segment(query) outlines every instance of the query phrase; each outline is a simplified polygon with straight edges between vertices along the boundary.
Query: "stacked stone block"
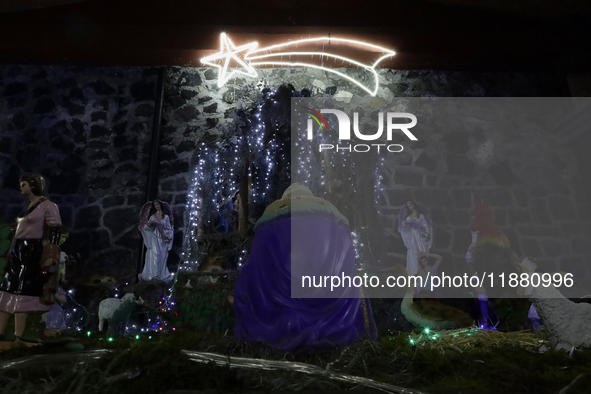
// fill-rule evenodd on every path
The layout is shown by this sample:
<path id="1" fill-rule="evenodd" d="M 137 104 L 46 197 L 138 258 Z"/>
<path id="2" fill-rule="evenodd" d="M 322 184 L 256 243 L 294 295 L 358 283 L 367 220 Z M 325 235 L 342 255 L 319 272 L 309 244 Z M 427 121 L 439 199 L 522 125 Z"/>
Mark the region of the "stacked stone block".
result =
<path id="1" fill-rule="evenodd" d="M 0 219 L 11 222 L 23 208 L 23 200 L 17 189 L 18 176 L 25 171 L 36 171 L 45 175 L 50 183 L 51 198 L 60 205 L 64 223 L 73 230 L 69 245 L 88 259 L 88 269 L 128 277 L 134 276 L 142 240 L 136 228 L 139 210 L 144 201 L 155 107 L 157 69 L 138 67 L 83 68 L 60 66 L 6 66 L 0 67 Z M 464 254 L 470 240 L 471 211 L 484 199 L 496 209 L 496 221 L 507 234 L 516 253 L 540 258 L 543 269 L 589 274 L 586 268 L 591 262 L 588 238 L 591 234 L 590 205 L 574 155 L 569 148 L 557 146 L 549 135 L 511 137 L 475 129 L 468 138 L 461 133 L 449 131 L 421 140 L 399 154 L 390 156 L 383 175 L 383 194 L 375 196 L 382 219 L 383 230 L 391 248 L 390 259 L 404 262 L 405 249 L 394 224 L 400 206 L 410 199 L 422 201 L 431 207 L 435 226 L 434 251 L 443 254 L 446 264 L 463 265 Z M 283 69 L 259 69 L 259 79 L 236 78 L 220 89 L 217 85 L 217 69 L 170 67 L 166 71 L 158 170 L 159 194 L 173 207 L 176 229 L 171 265 L 179 261 L 188 220 L 187 196 L 199 158 L 196 153 L 199 143 L 220 138 L 234 125 L 236 110 L 250 109 L 260 97 L 262 88 L 274 89 L 282 84 L 290 84 L 297 90 L 307 89 L 314 96 L 367 97 L 364 91 L 322 70 Z M 393 97 L 540 96 L 562 96 L 560 77 L 551 74 L 479 73 L 380 70 L 381 85 L 377 96 L 387 100 Z M 341 70 L 354 78 L 363 75 L 359 70 Z"/>
<path id="2" fill-rule="evenodd" d="M 12 222 L 24 207 L 24 201 L 18 190 L 18 178 L 23 172 L 34 171 L 44 175 L 49 183 L 50 198 L 59 205 L 63 221 L 73 231 L 66 247 L 73 253 L 80 253 L 88 263 L 88 269 L 124 277 L 134 275 L 141 243 L 137 226 L 139 210 L 145 199 L 146 175 L 152 131 L 157 73 L 153 68 L 85 68 L 58 66 L 2 66 L 0 70 L 0 127 L 1 131 L 0 160 L 0 177 L 2 181 L 0 212 L 3 221 Z"/>

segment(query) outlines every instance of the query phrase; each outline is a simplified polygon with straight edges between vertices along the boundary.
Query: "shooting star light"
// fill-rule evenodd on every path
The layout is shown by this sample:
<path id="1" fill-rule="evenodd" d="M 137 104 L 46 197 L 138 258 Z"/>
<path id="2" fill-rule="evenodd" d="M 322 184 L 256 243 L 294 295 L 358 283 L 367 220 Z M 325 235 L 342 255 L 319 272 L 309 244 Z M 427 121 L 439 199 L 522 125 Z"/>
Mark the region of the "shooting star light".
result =
<path id="1" fill-rule="evenodd" d="M 254 77 L 258 75 L 252 66 L 270 66 L 307 67 L 319 69 L 335 74 L 355 84 L 373 96 L 377 93 L 379 85 L 379 78 L 376 68 L 380 62 L 395 55 L 394 51 L 375 45 L 360 41 L 340 38 L 326 37 L 303 39 L 256 49 L 258 43 L 247 44 L 239 47 L 235 47 L 224 32 L 221 36 L 221 49 L 219 53 L 202 58 L 201 63 L 221 68 L 218 80 L 218 87 L 222 86 L 236 73 Z M 354 66 L 364 71 L 358 79 L 348 75 L 336 68 L 332 68 L 333 65 L 344 68 Z M 368 52 L 382 54 L 371 64 L 366 64 L 359 60 L 360 55 Z M 245 71 L 236 69 L 228 73 L 230 60 L 236 61 Z M 327 46 L 336 53 L 323 52 Z M 242 57 L 237 56 L 240 52 L 245 52 Z M 218 63 L 223 59 L 223 64 Z"/>
<path id="2" fill-rule="evenodd" d="M 237 73 L 252 77 L 257 77 L 257 73 L 252 66 L 240 57 L 239 54 L 246 51 L 246 55 L 257 47 L 258 43 L 255 42 L 236 47 L 224 32 L 221 35 L 221 49 L 218 53 L 202 58 L 201 62 L 208 65 L 220 68 L 220 71 L 218 79 L 218 87 L 222 87 L 228 80 L 232 78 L 235 73 Z M 228 74 L 228 68 L 231 60 L 233 60 L 242 66 L 245 71 L 237 69 L 231 70 Z M 221 60 L 223 63 L 221 65 L 217 62 Z"/>

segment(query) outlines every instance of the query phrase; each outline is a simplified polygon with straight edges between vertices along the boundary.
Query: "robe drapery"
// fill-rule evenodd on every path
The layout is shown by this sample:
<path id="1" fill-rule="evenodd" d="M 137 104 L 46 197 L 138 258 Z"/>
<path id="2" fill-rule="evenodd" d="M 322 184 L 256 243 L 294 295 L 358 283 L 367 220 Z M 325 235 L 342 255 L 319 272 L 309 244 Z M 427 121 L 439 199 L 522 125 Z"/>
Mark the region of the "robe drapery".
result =
<path id="1" fill-rule="evenodd" d="M 18 224 L 11 248 L 12 258 L 5 269 L 4 276 L 0 285 L 0 311 L 12 314 L 16 313 L 43 312 L 49 310 L 49 306 L 40 303 L 39 297 L 43 295 L 44 279 L 40 273 L 39 267 L 43 249 L 42 237 L 45 229 L 61 225 L 61 219 L 57 205 L 49 200 L 45 200 L 38 204 L 32 211 L 17 219 Z"/>
<path id="2" fill-rule="evenodd" d="M 432 245 L 431 229 L 424 215 L 421 214 L 417 219 L 414 219 L 409 216 L 403 221 L 400 232 L 405 245 L 407 248 L 407 271 L 409 275 L 415 275 L 418 273 L 419 269 L 418 261 L 420 252 L 428 253 Z"/>
<path id="3" fill-rule="evenodd" d="M 361 297 L 359 288 L 352 287 L 340 290 L 342 298 L 291 298 L 292 276 L 299 285 L 302 275 L 342 275 L 355 276 L 355 251 L 344 219 L 334 207 L 328 208 L 312 203 L 304 209 L 292 209 L 289 203 L 276 205 L 278 209 L 269 214 L 269 208 L 258 222 L 250 256 L 237 279 L 234 297 L 236 324 L 235 336 L 249 341 L 261 343 L 275 349 L 287 351 L 304 348 L 326 348 L 347 345 L 360 339 L 378 337 L 369 301 Z M 329 289 L 312 287 L 307 290 L 307 297 L 324 296 Z M 322 200 L 313 197 L 307 201 L 317 201 Z"/>
<path id="4" fill-rule="evenodd" d="M 147 281 L 156 278 L 163 280 L 170 279 L 171 275 L 167 267 L 167 260 L 169 251 L 171 250 L 174 236 L 173 229 L 169 216 L 166 214 L 162 220 L 157 220 L 153 214 L 149 219 L 150 222 L 154 222 L 155 225 L 152 227 L 145 224 L 140 230 L 143 236 L 144 244 L 147 248 L 144 267 L 139 279 Z M 165 238 L 169 240 L 167 243 Z"/>

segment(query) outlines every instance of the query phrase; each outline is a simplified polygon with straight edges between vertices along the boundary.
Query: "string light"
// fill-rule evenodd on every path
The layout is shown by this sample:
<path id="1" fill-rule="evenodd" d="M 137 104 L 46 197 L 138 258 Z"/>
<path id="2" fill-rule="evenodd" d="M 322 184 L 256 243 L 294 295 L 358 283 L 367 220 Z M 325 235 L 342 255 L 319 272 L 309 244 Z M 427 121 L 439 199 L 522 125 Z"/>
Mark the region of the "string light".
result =
<path id="1" fill-rule="evenodd" d="M 410 344 L 414 346 L 424 344 L 425 341 L 431 341 L 439 339 L 441 336 L 441 334 L 433 331 L 426 326 L 421 333 L 414 336 L 414 338 L 412 334 L 408 336 Z M 472 336 L 479 331 L 484 331 L 477 327 L 473 327 L 468 329 L 457 330 L 451 337 L 457 338 L 461 335 Z"/>
<path id="2" fill-rule="evenodd" d="M 226 34 L 222 33 L 220 37 L 221 45 L 220 52 L 200 59 L 202 63 L 219 68 L 218 87 L 222 87 L 236 72 L 246 76 L 257 77 L 257 73 L 252 66 L 277 66 L 314 68 L 332 73 L 355 84 L 373 96 L 377 94 L 379 86 L 379 76 L 376 69 L 380 62 L 395 55 L 394 51 L 380 46 L 356 40 L 331 37 L 321 37 L 296 40 L 257 49 L 258 43 L 256 42 L 237 47 L 233 44 Z M 355 48 L 362 51 L 384 53 L 378 59 L 371 64 L 366 64 L 355 59 L 324 51 L 324 45 L 333 43 Z M 330 64 L 331 59 L 333 64 L 339 61 L 343 64 L 347 62 L 349 67 L 353 65 L 365 71 L 370 75 L 355 79 L 331 67 L 326 67 L 325 63 Z M 299 50 L 282 50 L 289 48 L 295 48 L 304 44 L 314 44 L 318 46 L 322 45 L 322 52 Z M 238 69 L 232 70 L 228 75 L 228 67 L 231 60 L 237 62 L 245 71 Z M 374 85 L 366 86 L 363 81 L 371 81 Z M 299 60 L 283 60 L 284 57 L 291 59 L 292 55 Z M 243 58 L 237 55 L 244 52 Z M 224 61 L 220 66 L 219 61 Z M 317 61 L 313 62 L 316 56 Z"/>
<path id="3" fill-rule="evenodd" d="M 199 144 L 197 153 L 199 160 L 195 169 L 188 197 L 187 207 L 189 212 L 189 222 L 184 241 L 183 260 L 180 271 L 195 272 L 207 253 L 199 250 L 199 238 L 216 230 L 220 208 L 226 199 L 239 189 L 242 173 L 239 169 L 244 168 L 245 164 L 249 164 L 247 173 L 252 187 L 250 199 L 255 208 L 254 216 L 263 212 L 255 212 L 265 208 L 275 197 L 273 178 L 290 178 L 289 165 L 278 166 L 278 163 L 285 163 L 290 159 L 287 153 L 289 147 L 275 140 L 265 141 L 267 128 L 264 115 L 270 110 L 264 103 L 259 103 L 253 115 L 242 119 L 251 131 L 244 135 L 235 135 L 225 140 Z M 238 253 L 236 267 L 241 268 L 245 260 L 247 250 L 242 250 Z M 276 90 L 265 93 L 265 102 L 277 102 L 274 98 Z M 278 126 L 276 121 L 271 125 Z M 243 133 L 240 128 L 237 133 Z M 249 157 L 251 162 L 245 162 Z"/>

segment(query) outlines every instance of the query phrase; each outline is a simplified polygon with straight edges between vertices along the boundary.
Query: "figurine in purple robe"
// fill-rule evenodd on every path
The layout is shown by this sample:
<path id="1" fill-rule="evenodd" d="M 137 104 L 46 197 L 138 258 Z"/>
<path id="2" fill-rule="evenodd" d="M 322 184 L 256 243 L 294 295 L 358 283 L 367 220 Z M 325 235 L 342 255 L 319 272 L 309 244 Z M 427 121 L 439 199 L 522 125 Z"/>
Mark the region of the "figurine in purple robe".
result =
<path id="1" fill-rule="evenodd" d="M 234 307 L 236 319 L 235 336 L 279 350 L 288 351 L 305 348 L 329 349 L 335 346 L 343 346 L 365 338 L 375 339 L 377 334 L 370 304 L 362 295 L 363 289 L 358 287 L 343 287 L 331 292 L 330 287 L 311 287 L 303 289 L 305 297 L 291 297 L 294 289 L 306 275 L 320 277 L 327 275 L 355 277 L 356 272 L 354 247 L 348 230 L 348 221 L 330 202 L 316 197 L 303 185 L 295 184 L 286 190 L 281 199 L 270 204 L 256 224 L 251 254 L 238 276 L 234 296 Z"/>

